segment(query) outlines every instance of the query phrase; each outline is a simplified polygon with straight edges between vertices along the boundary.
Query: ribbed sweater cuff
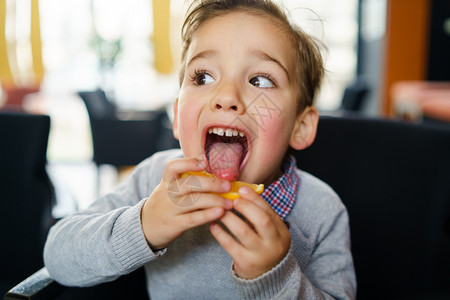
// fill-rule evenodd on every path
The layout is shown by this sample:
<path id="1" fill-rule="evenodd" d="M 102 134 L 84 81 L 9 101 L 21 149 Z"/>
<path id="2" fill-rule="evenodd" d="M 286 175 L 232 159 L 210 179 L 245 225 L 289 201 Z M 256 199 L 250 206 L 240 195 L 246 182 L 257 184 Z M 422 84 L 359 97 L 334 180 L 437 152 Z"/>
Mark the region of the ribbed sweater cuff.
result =
<path id="1" fill-rule="evenodd" d="M 127 208 L 117 219 L 113 228 L 112 237 L 112 243 L 114 251 L 119 262 L 121 263 L 125 270 L 132 270 L 137 268 L 157 257 L 157 254 L 153 253 L 147 243 L 141 225 L 141 210 L 145 200 L 143 200 L 134 206 Z"/>
<path id="2" fill-rule="evenodd" d="M 245 299 L 272 299 L 278 295 L 284 288 L 296 269 L 297 263 L 291 251 L 292 247 L 288 253 L 279 264 L 269 271 L 254 279 L 245 279 L 238 277 L 233 269 L 232 271 L 233 277 L 237 288 L 239 292 L 243 297 Z"/>

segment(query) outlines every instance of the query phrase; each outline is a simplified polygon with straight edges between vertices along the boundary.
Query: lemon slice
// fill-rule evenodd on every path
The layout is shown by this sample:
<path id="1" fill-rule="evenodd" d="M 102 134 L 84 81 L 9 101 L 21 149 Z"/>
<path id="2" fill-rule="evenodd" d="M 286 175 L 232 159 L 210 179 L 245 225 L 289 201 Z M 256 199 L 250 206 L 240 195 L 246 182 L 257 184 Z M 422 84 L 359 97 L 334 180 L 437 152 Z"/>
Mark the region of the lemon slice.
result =
<path id="1" fill-rule="evenodd" d="M 240 197 L 238 192 L 240 187 L 246 186 L 252 189 L 259 194 L 263 193 L 264 188 L 264 184 L 253 184 L 240 181 L 234 181 L 232 182 L 231 183 L 231 189 L 229 192 L 225 193 L 220 193 L 219 195 L 225 198 L 232 200 L 234 200 Z M 185 177 L 189 175 L 201 176 L 210 177 L 215 177 L 215 175 L 208 173 L 204 171 L 193 171 L 195 172 L 188 171 L 190 172 L 183 173 L 181 177 Z"/>

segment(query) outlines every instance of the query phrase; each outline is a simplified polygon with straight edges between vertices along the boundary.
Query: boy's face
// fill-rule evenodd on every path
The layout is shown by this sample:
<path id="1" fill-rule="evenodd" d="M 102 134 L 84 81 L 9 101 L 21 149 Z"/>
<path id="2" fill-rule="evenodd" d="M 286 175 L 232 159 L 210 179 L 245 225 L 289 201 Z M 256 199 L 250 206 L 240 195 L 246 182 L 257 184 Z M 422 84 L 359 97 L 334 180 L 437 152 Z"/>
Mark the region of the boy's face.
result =
<path id="1" fill-rule="evenodd" d="M 314 139 L 317 122 L 317 111 L 309 107 L 303 114 L 297 114 L 299 94 L 295 72 L 293 46 L 285 33 L 268 18 L 243 12 L 233 12 L 210 20 L 203 24 L 194 35 L 186 56 L 185 73 L 179 97 L 175 106 L 174 134 L 178 138 L 185 157 L 193 157 L 208 160 L 208 170 L 219 177 L 230 180 L 240 180 L 248 182 L 270 184 L 280 175 L 280 166 L 289 145 L 299 149 L 307 147 Z"/>

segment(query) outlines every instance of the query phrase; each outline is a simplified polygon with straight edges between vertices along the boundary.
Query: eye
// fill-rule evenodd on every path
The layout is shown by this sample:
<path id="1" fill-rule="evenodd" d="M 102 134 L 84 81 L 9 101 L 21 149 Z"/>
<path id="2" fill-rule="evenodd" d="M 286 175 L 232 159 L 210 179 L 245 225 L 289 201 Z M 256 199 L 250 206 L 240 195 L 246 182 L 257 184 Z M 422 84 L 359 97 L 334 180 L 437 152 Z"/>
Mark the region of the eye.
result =
<path id="1" fill-rule="evenodd" d="M 271 88 L 276 86 L 273 80 L 266 75 L 259 75 L 251 78 L 249 82 L 253 85 L 257 87 L 264 88 Z"/>
<path id="2" fill-rule="evenodd" d="M 203 71 L 199 71 L 197 72 L 196 72 L 192 79 L 194 81 L 195 85 L 206 85 L 211 83 L 215 81 L 213 77 L 205 72 Z"/>

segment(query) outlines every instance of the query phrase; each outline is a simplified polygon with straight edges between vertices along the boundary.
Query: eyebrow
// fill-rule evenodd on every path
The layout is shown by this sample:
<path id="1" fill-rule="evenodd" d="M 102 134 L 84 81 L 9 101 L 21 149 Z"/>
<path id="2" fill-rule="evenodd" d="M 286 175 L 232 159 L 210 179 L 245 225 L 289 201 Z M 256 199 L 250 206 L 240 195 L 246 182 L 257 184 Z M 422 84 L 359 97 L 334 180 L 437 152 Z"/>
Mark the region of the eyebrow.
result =
<path id="1" fill-rule="evenodd" d="M 190 59 L 186 65 L 187 66 L 188 66 L 194 62 L 196 60 L 203 58 L 209 58 L 217 55 L 217 52 L 214 50 L 206 50 L 198 53 Z"/>
<path id="2" fill-rule="evenodd" d="M 290 77 L 289 73 L 287 69 L 280 61 L 264 52 L 260 50 L 254 50 L 256 51 L 252 51 L 252 54 L 266 61 L 271 61 L 276 63 L 286 74 L 289 81 L 290 81 Z"/>

